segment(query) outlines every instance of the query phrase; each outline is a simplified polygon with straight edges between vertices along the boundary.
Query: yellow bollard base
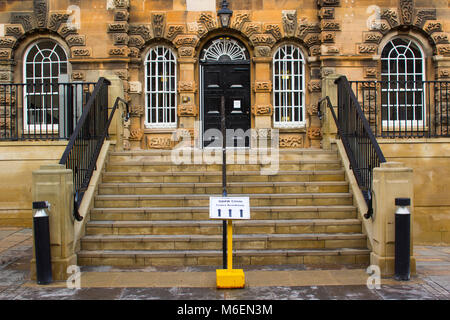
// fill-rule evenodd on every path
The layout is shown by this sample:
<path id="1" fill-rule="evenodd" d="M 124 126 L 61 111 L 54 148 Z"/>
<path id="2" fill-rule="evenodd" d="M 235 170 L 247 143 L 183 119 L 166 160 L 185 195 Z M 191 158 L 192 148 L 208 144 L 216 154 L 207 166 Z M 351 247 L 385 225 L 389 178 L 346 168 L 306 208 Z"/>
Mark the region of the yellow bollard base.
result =
<path id="1" fill-rule="evenodd" d="M 216 272 L 217 288 L 221 289 L 230 288 L 244 288 L 245 284 L 245 276 L 243 270 L 244 269 L 217 269 Z"/>

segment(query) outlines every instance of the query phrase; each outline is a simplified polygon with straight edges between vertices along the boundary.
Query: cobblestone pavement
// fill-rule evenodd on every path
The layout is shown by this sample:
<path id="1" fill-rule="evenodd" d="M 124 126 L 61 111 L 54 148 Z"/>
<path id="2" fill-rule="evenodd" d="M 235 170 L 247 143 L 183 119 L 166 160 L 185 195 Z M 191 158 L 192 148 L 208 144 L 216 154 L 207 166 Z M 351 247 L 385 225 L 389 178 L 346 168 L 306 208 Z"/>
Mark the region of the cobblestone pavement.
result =
<path id="1" fill-rule="evenodd" d="M 287 285 L 280 279 L 280 285 L 261 286 L 253 285 L 238 290 L 218 290 L 213 285 L 188 287 L 180 286 L 161 287 L 148 284 L 142 287 L 132 282 L 132 277 L 128 277 L 129 287 L 126 280 L 119 286 L 98 285 L 93 281 L 85 283 L 81 289 L 67 289 L 65 282 L 56 282 L 49 286 L 39 286 L 29 278 L 30 261 L 32 254 L 32 229 L 0 227 L 0 300 L 149 300 L 161 299 L 168 300 L 293 300 L 402 300 L 406 299 L 429 300 L 450 300 L 450 247 L 424 246 L 416 246 L 414 250 L 417 261 L 417 275 L 407 282 L 398 282 L 392 279 L 382 279 L 381 289 L 370 289 L 362 283 L 355 285 L 350 278 L 335 279 L 337 283 L 320 285 Z M 82 267 L 82 274 L 98 274 L 118 276 L 122 272 L 126 275 L 134 275 L 145 272 L 184 272 L 188 276 L 194 277 L 200 274 L 212 275 L 215 269 L 211 267 L 197 268 L 188 267 L 180 268 L 148 268 L 135 270 L 107 267 Z M 357 274 L 361 276 L 363 272 L 342 266 L 332 266 L 320 273 L 320 267 L 310 268 L 303 266 L 266 266 L 245 269 L 250 273 L 257 271 L 275 271 L 264 274 L 265 278 L 287 270 L 297 274 L 318 271 L 317 276 L 333 274 L 329 269 L 340 270 L 335 274 Z M 315 279 L 307 279 L 306 283 L 314 283 Z"/>

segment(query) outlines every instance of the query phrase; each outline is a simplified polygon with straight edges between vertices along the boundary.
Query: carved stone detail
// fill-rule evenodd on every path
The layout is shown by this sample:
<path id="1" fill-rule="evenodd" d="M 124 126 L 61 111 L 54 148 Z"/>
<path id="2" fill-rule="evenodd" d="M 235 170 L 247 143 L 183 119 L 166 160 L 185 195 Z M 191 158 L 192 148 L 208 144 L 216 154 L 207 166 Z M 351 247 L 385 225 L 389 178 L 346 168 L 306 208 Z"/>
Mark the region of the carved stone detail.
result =
<path id="1" fill-rule="evenodd" d="M 125 9 L 116 9 L 114 13 L 114 21 L 128 21 L 129 17 L 129 12 Z"/>
<path id="2" fill-rule="evenodd" d="M 443 55 L 445 56 L 450 55 L 450 45 L 446 44 L 444 45 L 437 45 L 437 51 L 439 55 Z"/>
<path id="3" fill-rule="evenodd" d="M 25 32 L 31 31 L 33 28 L 32 20 L 32 16 L 30 14 L 26 13 L 12 13 L 11 16 L 11 24 L 21 24 Z"/>
<path id="4" fill-rule="evenodd" d="M 154 13 L 153 15 L 152 13 L 151 19 L 153 27 L 153 31 L 154 37 L 158 38 L 162 38 L 164 34 L 165 27 L 166 21 L 166 15 L 163 13 Z"/>
<path id="5" fill-rule="evenodd" d="M 89 48 L 87 48 L 73 47 L 71 51 L 72 51 L 72 56 L 75 57 L 86 57 L 91 56 L 91 49 Z"/>
<path id="6" fill-rule="evenodd" d="M 321 34 L 321 41 L 324 43 L 334 43 L 336 35 L 335 32 L 325 32 Z"/>
<path id="7" fill-rule="evenodd" d="M 131 47 L 142 48 L 143 48 L 145 44 L 145 41 L 142 36 L 138 35 L 133 35 L 129 37 L 128 45 Z"/>
<path id="8" fill-rule="evenodd" d="M 375 67 L 366 67 L 364 70 L 365 77 L 368 78 L 376 78 L 377 76 L 377 68 Z"/>
<path id="9" fill-rule="evenodd" d="M 286 37 L 292 37 L 294 36 L 297 29 L 297 11 L 295 10 L 286 10 L 282 11 L 282 19 L 284 32 Z"/>
<path id="10" fill-rule="evenodd" d="M 422 28 L 427 20 L 436 20 L 436 9 L 429 9 L 425 10 L 419 10 L 417 11 L 415 20 L 414 25 L 420 28 Z"/>
<path id="11" fill-rule="evenodd" d="M 280 40 L 282 37 L 280 26 L 276 24 L 265 24 L 264 27 L 264 32 L 272 35 L 276 40 Z"/>
<path id="12" fill-rule="evenodd" d="M 439 33 L 432 36 L 433 39 L 436 44 L 445 44 L 449 43 L 448 35 L 445 33 Z"/>
<path id="13" fill-rule="evenodd" d="M 255 81 L 254 87 L 254 91 L 257 92 L 271 92 L 272 90 L 272 82 L 270 81 Z"/>
<path id="14" fill-rule="evenodd" d="M 142 24 L 138 25 L 131 25 L 133 24 L 129 25 L 129 34 L 132 35 L 139 35 L 146 41 L 151 40 L 153 37 L 153 33 L 151 25 Z"/>
<path id="15" fill-rule="evenodd" d="M 310 92 L 320 92 L 322 87 L 321 86 L 322 84 L 321 80 L 311 80 L 308 85 L 308 88 Z"/>
<path id="16" fill-rule="evenodd" d="M 38 28 L 42 28 L 46 27 L 47 23 L 47 15 L 48 13 L 47 0 L 35 0 L 33 1 L 34 9 L 34 15 L 36 20 L 36 24 Z"/>
<path id="17" fill-rule="evenodd" d="M 382 36 L 380 33 L 376 32 L 366 32 L 363 34 L 364 42 L 374 43 L 378 43 L 381 41 L 382 37 Z"/>
<path id="18" fill-rule="evenodd" d="M 260 57 L 270 57 L 272 51 L 270 47 L 266 46 L 259 46 L 255 48 L 255 56 Z"/>
<path id="19" fill-rule="evenodd" d="M 250 41 L 252 42 L 254 46 L 267 46 L 272 47 L 275 43 L 276 41 L 274 37 L 270 34 L 254 34 L 254 35 L 250 37 Z"/>
<path id="20" fill-rule="evenodd" d="M 111 48 L 108 50 L 108 54 L 111 56 L 119 56 L 126 57 L 129 55 L 130 51 L 131 50 L 127 47 L 126 46 L 122 47 L 115 47 Z"/>
<path id="21" fill-rule="evenodd" d="M 340 4 L 340 0 L 318 0 L 318 5 L 319 7 L 330 6 L 339 6 Z"/>
<path id="22" fill-rule="evenodd" d="M 84 81 L 85 79 L 85 74 L 82 72 L 80 72 L 76 71 L 78 72 L 73 72 L 72 75 L 72 80 L 75 81 Z"/>
<path id="23" fill-rule="evenodd" d="M 320 45 L 321 43 L 321 39 L 319 35 L 317 34 L 311 34 L 307 36 L 304 41 L 307 46 L 310 47 L 314 46 L 315 45 Z"/>
<path id="24" fill-rule="evenodd" d="M 129 37 L 127 33 L 115 33 L 113 37 L 114 41 L 114 45 L 128 45 L 129 41 Z"/>
<path id="25" fill-rule="evenodd" d="M 144 135 L 144 130 L 140 128 L 134 128 L 130 130 L 130 133 L 129 140 L 136 141 L 141 141 Z"/>
<path id="26" fill-rule="evenodd" d="M 307 109 L 307 112 L 309 116 L 317 116 L 318 110 L 318 104 L 316 103 L 314 104 L 310 104 Z"/>
<path id="27" fill-rule="evenodd" d="M 400 0 L 399 3 L 400 10 L 401 14 L 401 19 L 402 17 L 403 24 L 412 24 L 412 20 L 414 12 L 414 5 L 413 0 Z"/>
<path id="28" fill-rule="evenodd" d="M 17 39 L 13 37 L 0 37 L 0 48 L 12 48 L 15 46 Z"/>
<path id="29" fill-rule="evenodd" d="M 319 127 L 309 127 L 307 131 L 307 135 L 310 140 L 320 140 L 322 136 L 321 128 Z"/>
<path id="30" fill-rule="evenodd" d="M 73 26 L 63 23 L 58 30 L 58 34 L 62 36 L 64 38 L 68 37 L 70 35 L 77 35 L 78 32 L 75 26 Z"/>
<path id="31" fill-rule="evenodd" d="M 211 14 L 212 13 L 206 12 L 202 12 L 199 17 L 198 20 L 198 22 L 202 23 L 207 29 L 209 31 L 213 30 L 217 28 L 217 24 L 216 17 Z"/>
<path id="32" fill-rule="evenodd" d="M 177 48 L 182 47 L 195 47 L 199 40 L 200 39 L 196 36 L 192 35 L 178 35 L 173 42 Z"/>
<path id="33" fill-rule="evenodd" d="M 12 49 L 8 49 L 4 48 L 6 49 L 0 49 L 0 59 L 3 60 L 7 59 L 11 59 L 12 55 Z"/>
<path id="34" fill-rule="evenodd" d="M 441 32 L 443 31 L 442 26 L 443 25 L 439 22 L 430 22 L 425 26 L 424 30 L 429 34 L 431 34 L 435 32 Z"/>
<path id="35" fill-rule="evenodd" d="M 142 105 L 135 105 L 135 104 L 131 106 L 130 111 L 130 115 L 135 117 L 139 117 L 143 116 L 145 111 L 145 107 Z"/>
<path id="36" fill-rule="evenodd" d="M 84 46 L 85 44 L 85 36 L 83 35 L 71 35 L 66 38 L 66 41 L 70 47 L 77 46 Z"/>
<path id="37" fill-rule="evenodd" d="M 243 29 L 243 33 L 248 37 L 250 37 L 255 34 L 261 33 L 262 29 L 262 27 L 261 23 L 247 23 Z"/>
<path id="38" fill-rule="evenodd" d="M 194 117 L 198 115 L 198 109 L 196 105 L 179 105 L 177 109 L 178 111 L 178 116 L 194 116 Z"/>
<path id="39" fill-rule="evenodd" d="M 273 113 L 273 106 L 271 105 L 256 105 L 252 106 L 252 113 L 256 116 L 271 116 Z"/>
<path id="40" fill-rule="evenodd" d="M 116 22 L 108 24 L 108 33 L 127 33 L 128 31 L 129 26 L 128 23 L 124 22 Z"/>
<path id="41" fill-rule="evenodd" d="M 165 38 L 171 41 L 178 35 L 184 33 L 185 31 L 185 29 L 183 25 L 169 25 L 167 29 L 166 35 Z"/>
<path id="42" fill-rule="evenodd" d="M 18 39 L 22 37 L 25 33 L 25 32 L 22 25 L 6 25 L 5 30 L 5 35 L 8 36 L 12 36 Z"/>
<path id="43" fill-rule="evenodd" d="M 442 78 L 450 78 L 450 69 L 443 69 L 439 70 L 439 77 Z"/>
<path id="44" fill-rule="evenodd" d="M 250 13 L 246 12 L 242 13 L 237 13 L 232 24 L 231 23 L 231 28 L 235 29 L 236 30 L 242 30 L 243 27 L 246 22 L 250 22 Z"/>
<path id="45" fill-rule="evenodd" d="M 196 85 L 195 81 L 179 81 L 178 86 L 179 93 L 180 92 L 195 92 Z"/>
<path id="46" fill-rule="evenodd" d="M 383 18 L 387 20 L 392 28 L 393 28 L 399 25 L 400 23 L 397 13 L 397 11 L 393 9 L 387 9 L 382 13 L 381 18 Z"/>
<path id="47" fill-rule="evenodd" d="M 369 44 L 361 44 L 359 45 L 358 46 L 358 52 L 361 54 L 375 54 L 377 51 L 378 47 L 377 45 Z"/>
<path id="48" fill-rule="evenodd" d="M 328 7 L 324 7 L 319 10 L 319 17 L 322 19 L 334 19 L 335 17 L 335 9 L 333 8 Z"/>
<path id="49" fill-rule="evenodd" d="M 182 47 L 178 49 L 178 53 L 180 57 L 192 57 L 194 55 L 195 51 L 195 49 L 191 47 Z"/>
<path id="50" fill-rule="evenodd" d="M 171 149 L 172 147 L 172 141 L 170 138 L 164 137 L 155 137 L 147 136 L 147 144 L 148 148 L 153 149 Z"/>
<path id="51" fill-rule="evenodd" d="M 325 31 L 326 30 L 337 31 L 341 30 L 341 26 L 340 22 L 336 21 L 326 20 L 322 20 L 321 23 L 321 29 Z"/>
<path id="52" fill-rule="evenodd" d="M 280 135 L 279 140 L 279 144 L 280 148 L 302 148 L 303 146 L 303 137 L 299 135 Z"/>
<path id="53" fill-rule="evenodd" d="M 68 20 L 70 15 L 66 13 L 52 13 L 50 16 L 50 17 L 48 25 L 48 29 L 57 32 L 59 28 L 62 23 L 66 23 Z"/>

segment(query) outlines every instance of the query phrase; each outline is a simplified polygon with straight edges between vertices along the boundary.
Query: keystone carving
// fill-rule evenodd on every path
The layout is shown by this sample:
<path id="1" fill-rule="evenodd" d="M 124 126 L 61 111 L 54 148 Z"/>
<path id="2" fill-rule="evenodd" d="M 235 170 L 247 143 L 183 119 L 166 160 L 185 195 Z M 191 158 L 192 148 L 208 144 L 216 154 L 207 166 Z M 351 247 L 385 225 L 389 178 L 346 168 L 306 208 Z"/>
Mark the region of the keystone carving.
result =
<path id="1" fill-rule="evenodd" d="M 414 5 L 413 0 L 400 0 L 399 3 L 401 15 L 403 22 L 403 24 L 412 24 L 413 13 L 414 9 Z"/>
<path id="2" fill-rule="evenodd" d="M 297 11 L 295 10 L 284 10 L 282 13 L 282 19 L 285 36 L 290 37 L 294 36 L 297 28 Z"/>
<path id="3" fill-rule="evenodd" d="M 35 0 L 33 1 L 34 7 L 34 15 L 36 19 L 36 23 L 38 28 L 43 28 L 46 26 L 47 22 L 47 15 L 48 11 L 47 2 L 46 0 Z"/>
<path id="4" fill-rule="evenodd" d="M 166 17 L 164 13 L 153 13 L 151 19 L 153 26 L 153 31 L 154 37 L 159 38 L 163 37 L 164 33 L 165 26 L 166 22 Z"/>

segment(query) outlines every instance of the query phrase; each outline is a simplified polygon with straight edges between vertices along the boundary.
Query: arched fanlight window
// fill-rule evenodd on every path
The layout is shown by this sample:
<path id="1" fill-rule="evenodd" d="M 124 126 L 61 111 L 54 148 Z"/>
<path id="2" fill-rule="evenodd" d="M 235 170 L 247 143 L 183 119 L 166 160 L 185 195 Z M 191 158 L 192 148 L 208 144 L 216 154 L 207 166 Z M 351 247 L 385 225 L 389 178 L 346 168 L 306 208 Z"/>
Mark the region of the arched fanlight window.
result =
<path id="1" fill-rule="evenodd" d="M 60 94 L 58 84 L 60 82 L 67 82 L 68 64 L 67 54 L 60 44 L 49 39 L 40 41 L 31 45 L 26 51 L 24 58 L 24 82 L 28 84 L 25 88 L 24 93 L 24 130 L 29 133 L 50 132 L 56 133 L 58 129 L 60 113 Z"/>
<path id="2" fill-rule="evenodd" d="M 422 49 L 413 40 L 405 38 L 394 38 L 386 44 L 382 52 L 381 57 L 382 73 L 381 71 L 382 85 L 382 120 L 384 129 L 389 128 L 395 128 L 403 127 L 408 120 L 408 128 L 411 125 L 423 126 L 425 118 L 425 106 L 424 95 L 425 68 L 424 57 Z"/>
<path id="3" fill-rule="evenodd" d="M 145 59 L 145 72 L 146 84 L 145 88 L 146 100 L 146 118 L 145 123 L 147 127 L 154 128 L 175 128 L 177 121 L 176 107 L 177 105 L 177 69 L 176 58 L 171 49 L 164 46 L 158 46 L 151 48 Z"/>
<path id="4" fill-rule="evenodd" d="M 300 49 L 293 45 L 287 44 L 280 47 L 275 53 L 273 61 L 273 95 L 274 117 L 274 127 L 300 127 L 305 125 L 305 84 L 304 59 Z"/>
<path id="5" fill-rule="evenodd" d="M 217 62 L 236 61 L 240 61 L 247 60 L 246 49 L 240 44 L 235 40 L 226 37 L 222 37 L 214 40 L 202 51 L 202 55 L 200 60 L 203 62 Z"/>

